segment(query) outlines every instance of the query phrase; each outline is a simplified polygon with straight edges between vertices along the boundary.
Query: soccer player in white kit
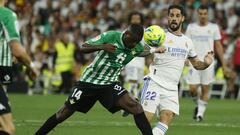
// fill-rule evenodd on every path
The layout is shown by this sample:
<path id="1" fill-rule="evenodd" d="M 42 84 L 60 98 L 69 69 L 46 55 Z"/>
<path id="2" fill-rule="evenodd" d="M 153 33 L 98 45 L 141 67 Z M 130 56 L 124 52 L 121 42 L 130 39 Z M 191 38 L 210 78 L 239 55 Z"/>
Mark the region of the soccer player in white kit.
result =
<path id="1" fill-rule="evenodd" d="M 168 129 L 170 123 L 174 116 L 179 114 L 178 87 L 179 80 L 184 66 L 185 59 L 189 59 L 192 64 L 197 70 L 201 70 L 205 69 L 212 63 L 213 59 L 213 52 L 208 52 L 205 56 L 204 61 L 200 61 L 195 51 L 194 52 L 193 44 L 190 38 L 182 34 L 181 30 L 183 21 L 185 20 L 184 8 L 178 5 L 171 5 L 168 9 L 168 32 L 166 32 L 166 38 L 162 46 L 165 47 L 165 52 L 160 54 L 158 53 L 154 53 L 154 58 L 153 62 L 150 66 L 150 73 L 145 78 L 141 99 L 142 106 L 149 121 L 151 121 L 155 113 L 159 113 L 160 118 L 158 123 L 153 129 L 153 135 L 164 135 Z"/>
<path id="2" fill-rule="evenodd" d="M 221 62 L 225 77 L 226 76 L 227 76 L 226 66 L 224 61 L 222 45 L 220 41 L 221 38 L 220 31 L 217 25 L 208 21 L 208 7 L 204 5 L 201 5 L 198 9 L 197 11 L 199 20 L 195 23 L 189 24 L 186 31 L 186 36 L 188 36 L 193 41 L 194 47 L 200 60 L 203 60 L 206 53 L 214 50 L 214 46 L 215 44 L 216 52 L 219 57 L 220 62 Z M 190 85 L 190 93 L 194 100 L 196 104 L 196 106 L 194 110 L 193 118 L 197 121 L 202 121 L 204 113 L 205 112 L 208 99 L 208 94 L 209 84 L 214 81 L 214 64 L 211 64 L 207 69 L 200 71 L 195 70 L 191 64 L 190 65 L 189 73 L 187 81 Z M 201 86 L 201 94 L 199 100 L 198 98 L 198 94 L 197 90 L 199 85 Z"/>

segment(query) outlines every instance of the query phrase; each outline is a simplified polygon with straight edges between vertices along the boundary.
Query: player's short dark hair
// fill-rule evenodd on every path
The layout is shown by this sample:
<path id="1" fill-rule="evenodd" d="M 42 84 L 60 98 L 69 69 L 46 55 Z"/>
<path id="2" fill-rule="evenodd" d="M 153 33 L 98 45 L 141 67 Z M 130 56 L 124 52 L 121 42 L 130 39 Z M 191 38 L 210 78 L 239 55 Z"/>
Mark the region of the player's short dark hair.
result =
<path id="1" fill-rule="evenodd" d="M 179 9 L 180 10 L 182 15 L 185 16 L 186 16 L 185 10 L 184 10 L 183 6 L 174 4 L 175 5 L 170 5 L 168 9 L 168 14 L 169 14 L 171 9 Z"/>
<path id="2" fill-rule="evenodd" d="M 128 24 L 131 24 L 131 20 L 132 16 L 137 15 L 141 16 L 140 17 L 140 22 L 141 20 L 140 24 L 143 25 L 144 21 L 144 15 L 141 13 L 137 11 L 135 11 L 131 12 L 128 16 Z"/>
<path id="3" fill-rule="evenodd" d="M 206 5 L 200 5 L 198 9 L 199 10 L 207 10 L 208 12 L 208 6 Z"/>
<path id="4" fill-rule="evenodd" d="M 138 24 L 131 24 L 128 29 L 129 33 L 130 32 L 134 39 L 136 39 L 137 42 L 140 42 L 141 41 L 143 37 L 144 29 L 142 25 Z"/>

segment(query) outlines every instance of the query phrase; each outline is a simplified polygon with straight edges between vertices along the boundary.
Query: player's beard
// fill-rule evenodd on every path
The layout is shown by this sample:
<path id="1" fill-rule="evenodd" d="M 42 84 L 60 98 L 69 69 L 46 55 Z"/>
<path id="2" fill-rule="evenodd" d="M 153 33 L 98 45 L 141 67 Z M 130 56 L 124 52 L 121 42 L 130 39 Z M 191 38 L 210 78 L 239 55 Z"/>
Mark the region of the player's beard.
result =
<path id="1" fill-rule="evenodd" d="M 175 31 L 179 30 L 179 29 L 181 25 L 181 23 L 177 24 L 176 22 L 169 22 L 169 29 L 170 27 L 171 31 Z"/>

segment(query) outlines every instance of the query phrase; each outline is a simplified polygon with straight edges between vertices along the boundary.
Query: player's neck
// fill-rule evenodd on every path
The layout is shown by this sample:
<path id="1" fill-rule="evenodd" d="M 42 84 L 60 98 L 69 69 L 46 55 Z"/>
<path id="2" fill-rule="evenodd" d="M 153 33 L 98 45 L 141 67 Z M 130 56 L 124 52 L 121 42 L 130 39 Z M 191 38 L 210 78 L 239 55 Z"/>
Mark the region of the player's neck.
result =
<path id="1" fill-rule="evenodd" d="M 172 31 L 172 30 L 168 28 L 168 31 L 173 34 L 177 36 L 181 36 L 182 34 L 181 29 L 175 30 L 177 31 Z"/>
<path id="2" fill-rule="evenodd" d="M 208 22 L 199 22 L 199 24 L 198 22 L 199 26 L 204 26 L 208 25 Z"/>

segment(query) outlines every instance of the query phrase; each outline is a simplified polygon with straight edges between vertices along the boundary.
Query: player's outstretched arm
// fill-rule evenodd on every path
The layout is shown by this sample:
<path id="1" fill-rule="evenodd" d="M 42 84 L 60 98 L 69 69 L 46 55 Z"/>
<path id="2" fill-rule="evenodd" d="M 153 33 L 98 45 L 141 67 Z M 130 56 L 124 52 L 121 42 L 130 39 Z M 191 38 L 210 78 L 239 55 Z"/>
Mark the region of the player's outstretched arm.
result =
<path id="1" fill-rule="evenodd" d="M 27 68 L 29 77 L 33 80 L 36 78 L 37 74 L 37 73 L 36 69 L 35 69 L 30 57 L 27 53 L 26 51 L 21 45 L 18 40 L 13 40 L 9 42 L 10 44 L 11 49 L 13 56 L 17 58 L 17 60 L 24 64 Z"/>
<path id="2" fill-rule="evenodd" d="M 112 45 L 113 44 L 108 44 L 94 45 L 90 45 L 86 43 L 84 43 L 79 50 L 80 53 L 91 53 L 97 51 L 103 50 L 107 52 L 113 53 L 116 49 L 116 46 Z"/>
<path id="3" fill-rule="evenodd" d="M 153 53 L 164 53 L 166 50 L 167 49 L 163 46 L 157 47 L 159 48 L 153 48 L 155 47 L 151 48 L 146 45 L 144 47 L 144 51 L 138 56 L 141 57 L 145 57 Z"/>
<path id="4" fill-rule="evenodd" d="M 209 52 L 205 55 L 204 60 L 204 61 L 199 60 L 199 59 L 198 57 L 190 58 L 189 59 L 194 68 L 198 70 L 203 70 L 209 67 L 213 61 L 214 59 L 214 54 L 212 50 L 211 52 Z"/>

